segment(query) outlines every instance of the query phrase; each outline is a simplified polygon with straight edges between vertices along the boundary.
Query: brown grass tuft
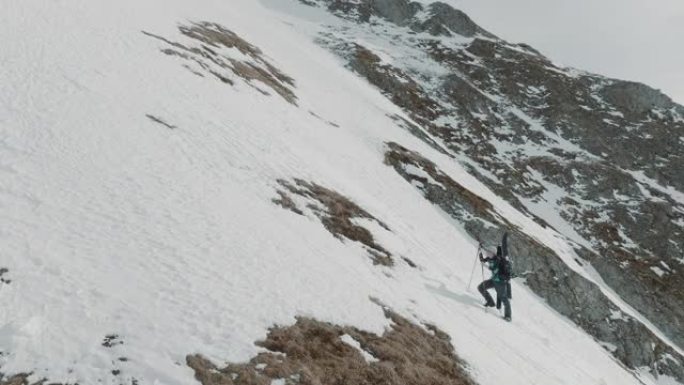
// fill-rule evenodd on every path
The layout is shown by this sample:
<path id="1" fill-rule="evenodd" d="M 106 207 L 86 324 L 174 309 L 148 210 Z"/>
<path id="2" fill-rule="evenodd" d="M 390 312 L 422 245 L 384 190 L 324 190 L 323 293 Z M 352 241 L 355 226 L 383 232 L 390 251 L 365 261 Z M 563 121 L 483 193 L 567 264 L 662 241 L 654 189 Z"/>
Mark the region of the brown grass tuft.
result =
<path id="1" fill-rule="evenodd" d="M 20 374 L 18 374 L 8 378 L 4 379 L 1 372 L 0 375 L 0 385 L 29 385 L 28 378 L 31 375 L 26 373 Z"/>
<path id="2" fill-rule="evenodd" d="M 195 372 L 195 377 L 204 385 L 269 385 L 273 379 L 283 379 L 286 384 L 317 385 L 327 384 L 346 385 L 475 385 L 468 373 L 464 363 L 455 353 L 448 335 L 432 325 L 419 326 L 386 309 L 386 316 L 392 320 L 392 326 L 380 336 L 351 327 L 340 326 L 303 317 L 298 318 L 293 326 L 271 328 L 265 340 L 256 343 L 267 350 L 243 364 L 229 364 L 224 368 L 219 368 L 201 355 L 189 355 L 186 362 Z M 360 351 L 340 339 L 345 334 L 350 336 L 360 344 L 361 348 L 373 356 L 378 361 L 367 361 Z"/>
<path id="3" fill-rule="evenodd" d="M 392 266 L 394 262 L 391 253 L 376 242 L 371 232 L 367 229 L 354 223 L 352 219 L 359 218 L 367 219 L 375 222 L 385 229 L 390 231 L 389 227 L 346 197 L 337 192 L 319 185 L 296 178 L 293 183 L 283 180 L 277 180 L 284 190 L 277 190 L 279 198 L 273 199 L 273 202 L 300 215 L 304 215 L 303 209 L 298 207 L 291 196 L 296 195 L 307 199 L 309 203 L 305 206 L 316 215 L 327 230 L 338 239 L 347 239 L 359 242 L 365 246 L 374 263 L 386 266 Z"/>
<path id="4" fill-rule="evenodd" d="M 234 80 L 223 70 L 228 70 L 245 81 L 249 85 L 261 93 L 266 93 L 259 85 L 265 85 L 274 91 L 290 103 L 296 105 L 296 96 L 291 89 L 294 85 L 294 80 L 286 75 L 265 59 L 262 51 L 233 32 L 216 23 L 202 22 L 178 27 L 181 33 L 195 42 L 194 46 L 187 46 L 148 32 L 142 31 L 145 35 L 162 41 L 170 47 L 161 50 L 165 54 L 179 57 L 199 67 L 199 69 L 193 69 L 187 66 L 190 71 L 202 77 L 205 73 L 212 75 L 225 84 L 234 85 Z M 219 53 L 223 49 L 236 49 L 244 55 L 249 57 L 252 61 L 241 61 Z"/>
<path id="5" fill-rule="evenodd" d="M 478 216 L 491 221 L 495 221 L 492 214 L 494 212 L 493 207 L 490 202 L 473 193 L 439 170 L 434 163 L 415 152 L 407 149 L 396 143 L 391 142 L 387 144 L 388 149 L 385 154 L 385 164 L 393 167 L 399 173 L 422 183 L 427 183 L 426 179 L 422 177 L 405 173 L 403 168 L 408 165 L 412 165 L 422 169 L 432 177 L 436 181 L 446 187 L 450 192 L 458 195 L 459 201 L 467 207 L 468 211 Z"/>

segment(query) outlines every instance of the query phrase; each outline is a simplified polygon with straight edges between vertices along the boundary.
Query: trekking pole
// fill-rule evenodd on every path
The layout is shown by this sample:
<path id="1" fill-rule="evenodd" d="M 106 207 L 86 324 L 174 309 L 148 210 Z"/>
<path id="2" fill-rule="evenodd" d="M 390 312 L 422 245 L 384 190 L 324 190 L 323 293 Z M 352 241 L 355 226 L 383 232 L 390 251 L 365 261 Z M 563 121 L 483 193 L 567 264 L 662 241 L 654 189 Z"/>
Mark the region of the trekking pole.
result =
<path id="1" fill-rule="evenodd" d="M 479 258 L 479 254 L 482 246 L 482 244 L 480 243 L 477 250 L 473 267 L 471 271 L 471 275 L 467 286 L 467 291 L 469 291 L 472 281 L 477 262 Z"/>

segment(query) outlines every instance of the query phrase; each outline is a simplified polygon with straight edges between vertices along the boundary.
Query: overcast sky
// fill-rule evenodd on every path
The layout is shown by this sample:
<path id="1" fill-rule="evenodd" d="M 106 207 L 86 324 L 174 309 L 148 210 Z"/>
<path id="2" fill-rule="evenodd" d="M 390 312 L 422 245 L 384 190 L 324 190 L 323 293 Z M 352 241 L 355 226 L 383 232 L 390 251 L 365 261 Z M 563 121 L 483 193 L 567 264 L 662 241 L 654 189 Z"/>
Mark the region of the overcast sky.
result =
<path id="1" fill-rule="evenodd" d="M 508 41 L 529 43 L 557 63 L 582 69 L 612 77 L 643 82 L 666 93 L 679 103 L 684 105 L 684 0 L 442 0 L 467 13 L 482 27 Z"/>

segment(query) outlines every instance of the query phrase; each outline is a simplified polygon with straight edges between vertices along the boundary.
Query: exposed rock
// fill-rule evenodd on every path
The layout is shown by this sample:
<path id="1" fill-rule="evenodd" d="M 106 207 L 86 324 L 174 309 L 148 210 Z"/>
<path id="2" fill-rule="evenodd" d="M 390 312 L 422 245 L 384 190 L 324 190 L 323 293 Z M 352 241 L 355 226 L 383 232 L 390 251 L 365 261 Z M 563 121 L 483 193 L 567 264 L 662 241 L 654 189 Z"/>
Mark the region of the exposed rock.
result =
<path id="1" fill-rule="evenodd" d="M 410 111 L 421 111 L 419 116 L 429 119 L 433 119 L 440 115 L 440 107 L 438 103 L 430 98 L 421 86 L 408 75 L 388 64 L 383 63 L 379 57 L 363 46 L 356 44 L 349 46 L 339 48 L 349 53 L 350 59 L 349 65 L 353 69 L 365 77 L 372 83 L 378 86 L 396 104 Z"/>
<path id="2" fill-rule="evenodd" d="M 12 282 L 11 279 L 7 278 L 7 273 L 10 271 L 6 268 L 0 268 L 0 284 L 9 284 Z"/>
<path id="3" fill-rule="evenodd" d="M 574 322 L 599 341 L 609 343 L 617 348 L 610 352 L 628 368 L 636 369 L 648 366 L 654 375 L 666 374 L 684 381 L 684 367 L 679 363 L 684 362 L 684 358 L 657 337 L 642 324 L 618 309 L 601 291 L 598 287 L 575 272 L 553 251 L 525 233 L 494 212 L 491 203 L 468 190 L 437 168 L 435 164 L 420 154 L 394 143 L 388 143 L 384 162 L 392 167 L 406 180 L 420 190 L 426 199 L 435 204 L 455 219 L 463 223 L 465 229 L 473 238 L 482 240 L 486 243 L 498 242 L 504 231 L 509 232 L 510 250 L 514 263 L 514 275 L 524 279 L 526 284 L 554 309 Z M 431 177 L 421 176 L 413 170 L 417 168 Z M 676 357 L 678 364 L 667 359 L 668 355 Z"/>
<path id="4" fill-rule="evenodd" d="M 329 10 L 344 16 L 354 18 L 360 22 L 369 22 L 372 16 L 378 17 L 401 26 L 407 25 L 422 8 L 420 3 L 403 0 L 363 0 L 359 1 L 337 0 L 317 0 L 327 5 Z"/>
<path id="5" fill-rule="evenodd" d="M 680 346 L 684 346 L 684 334 L 679 332 L 684 324 L 684 301 L 681 288 L 684 276 L 684 202 L 679 198 L 684 190 L 684 148 L 681 138 L 684 130 L 684 108 L 650 87 L 559 67 L 531 47 L 488 37 L 480 30 L 470 42 L 440 32 L 438 38 L 402 37 L 402 28 L 382 30 L 357 26 L 323 36 L 321 40 L 349 62 L 349 66 L 384 93 L 420 127 L 408 127 L 409 131 L 432 146 L 463 162 L 466 168 L 497 194 L 544 226 L 559 220 L 575 231 L 567 237 L 581 237 L 580 244 L 592 246 L 581 253 L 620 296 L 646 316 Z M 355 34 L 358 30 L 375 33 L 377 46 L 384 38 L 394 54 L 391 64 L 383 62 L 367 47 L 338 49 L 356 44 Z M 416 50 L 428 54 L 424 67 L 415 66 Z M 425 193 L 435 197 L 446 193 L 428 188 Z M 435 78 L 435 68 L 442 68 L 445 75 Z M 434 20 L 437 30 L 449 23 Z M 453 21 L 458 13 L 445 10 Z"/>
<path id="6" fill-rule="evenodd" d="M 110 334 L 105 336 L 101 345 L 107 348 L 111 348 L 117 345 L 121 345 L 125 343 L 120 339 L 119 335 L 114 334 Z"/>
<path id="7" fill-rule="evenodd" d="M 332 12 L 342 17 L 364 23 L 370 22 L 373 16 L 382 19 L 401 27 L 406 27 L 415 32 L 425 32 L 435 36 L 450 36 L 454 33 L 466 37 L 472 37 L 479 35 L 489 38 L 497 38 L 480 27 L 466 14 L 443 2 L 435 2 L 428 5 L 426 10 L 422 3 L 406 0 L 363 0 L 359 1 L 339 0 L 314 0 L 304 2 L 308 5 L 314 5 L 321 4 L 325 6 Z"/>
<path id="8" fill-rule="evenodd" d="M 451 36 L 452 33 L 467 37 L 472 37 L 478 34 L 491 38 L 495 38 L 495 36 L 486 31 L 477 25 L 468 15 L 461 11 L 455 9 L 446 3 L 440 2 L 436 2 L 428 5 L 429 18 L 423 22 L 417 22 L 412 25 L 412 29 L 421 32 L 428 32 L 433 35 L 442 35 Z"/>
<path id="9" fill-rule="evenodd" d="M 669 97 L 656 90 L 641 83 L 624 81 L 619 81 L 608 85 L 600 90 L 600 94 L 604 97 L 606 101 L 616 107 L 620 110 L 631 115 L 640 115 L 654 109 L 669 109 L 674 107 L 675 105 Z"/>

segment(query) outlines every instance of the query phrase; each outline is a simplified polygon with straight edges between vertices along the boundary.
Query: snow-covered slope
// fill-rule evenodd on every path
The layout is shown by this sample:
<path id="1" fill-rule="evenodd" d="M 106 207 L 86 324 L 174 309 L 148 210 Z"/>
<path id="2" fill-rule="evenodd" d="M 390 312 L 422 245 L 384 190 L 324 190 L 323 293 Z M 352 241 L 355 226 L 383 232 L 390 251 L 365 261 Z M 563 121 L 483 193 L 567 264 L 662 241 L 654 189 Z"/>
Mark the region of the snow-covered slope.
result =
<path id="1" fill-rule="evenodd" d="M 447 333 L 479 384 L 630 384 L 657 381 L 625 370 L 600 344 L 542 302 L 520 282 L 514 282 L 513 324 L 502 322 L 497 314 L 482 311 L 478 294 L 466 290 L 477 246 L 461 227 L 428 202 L 383 161 L 387 141 L 421 152 L 471 191 L 491 201 L 499 215 L 521 225 L 532 223 L 452 160 L 398 126 L 394 117 L 405 114 L 299 28 L 295 29 L 275 6 L 248 0 L 216 1 L 72 1 L 4 0 L 0 20 L 0 268 L 6 268 L 0 288 L 0 371 L 7 376 L 32 372 L 31 381 L 91 384 L 95 383 L 186 384 L 195 382 L 184 357 L 197 352 L 218 363 L 246 361 L 262 350 L 254 345 L 274 324 L 290 325 L 298 315 L 381 333 L 390 324 L 376 301 L 417 323 L 429 322 Z M 274 203 L 285 182 L 296 178 L 331 189 L 348 198 L 377 220 L 355 219 L 392 258 L 392 266 L 374 264 L 365 245 L 332 235 L 303 196 L 292 198 L 305 215 L 297 215 Z M 549 232 L 539 238 L 554 240 Z"/>

